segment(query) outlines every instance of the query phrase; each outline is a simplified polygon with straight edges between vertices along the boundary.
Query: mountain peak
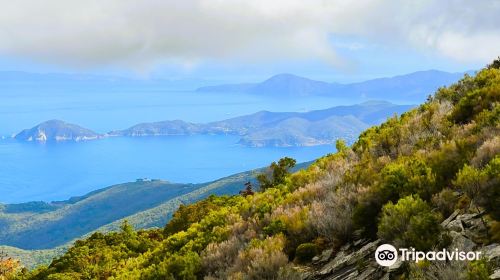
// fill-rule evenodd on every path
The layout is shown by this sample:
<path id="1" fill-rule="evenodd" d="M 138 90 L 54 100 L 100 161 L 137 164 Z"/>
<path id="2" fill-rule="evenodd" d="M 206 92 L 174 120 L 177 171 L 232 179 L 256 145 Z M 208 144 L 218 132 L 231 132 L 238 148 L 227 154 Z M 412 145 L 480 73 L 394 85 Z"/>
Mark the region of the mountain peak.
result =
<path id="1" fill-rule="evenodd" d="M 274 80 L 282 80 L 297 79 L 306 80 L 310 80 L 310 79 L 293 74 L 289 73 L 281 73 L 272 76 L 265 81 Z"/>

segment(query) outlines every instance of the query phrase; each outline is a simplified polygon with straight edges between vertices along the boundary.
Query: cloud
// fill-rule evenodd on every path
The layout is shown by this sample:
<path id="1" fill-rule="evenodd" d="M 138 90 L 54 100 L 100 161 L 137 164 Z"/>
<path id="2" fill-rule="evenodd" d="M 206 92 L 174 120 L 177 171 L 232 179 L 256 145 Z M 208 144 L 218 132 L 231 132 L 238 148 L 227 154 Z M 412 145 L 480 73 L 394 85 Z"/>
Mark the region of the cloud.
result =
<path id="1" fill-rule="evenodd" d="M 174 0 L 31 0 L 0 0 L 0 53 L 4 55 L 17 56 L 51 63 L 82 67 L 89 67 L 114 64 L 136 67 L 147 67 L 159 63 L 169 63 L 189 67 L 203 61 L 244 61 L 252 63 L 281 60 L 323 60 L 338 66 L 345 62 L 335 51 L 335 36 L 358 36 L 376 43 L 434 53 L 459 61 L 487 62 L 500 54 L 500 1 L 480 0 L 472 2 L 465 0 L 440 1 L 436 0 L 409 1 L 379 0 L 344 1 L 336 0 Z"/>

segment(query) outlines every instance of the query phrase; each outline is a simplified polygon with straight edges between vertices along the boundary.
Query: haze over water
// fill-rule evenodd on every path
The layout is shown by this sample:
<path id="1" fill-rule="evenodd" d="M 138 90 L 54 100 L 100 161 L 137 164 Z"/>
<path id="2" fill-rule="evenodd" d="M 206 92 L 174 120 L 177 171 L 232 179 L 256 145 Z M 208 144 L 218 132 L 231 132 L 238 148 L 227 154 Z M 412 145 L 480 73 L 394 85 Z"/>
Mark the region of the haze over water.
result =
<path id="1" fill-rule="evenodd" d="M 335 147 L 329 146 L 286 148 L 251 148 L 237 145 L 238 137 L 230 136 L 195 136 L 128 138 L 111 138 L 88 142 L 48 144 L 23 143 L 7 138 L 21 130 L 50 119 L 59 119 L 78 124 L 101 133 L 116 129 L 123 129 L 141 122 L 180 119 L 195 122 L 206 122 L 225 119 L 264 110 L 277 111 L 301 111 L 331 107 L 343 104 L 353 104 L 352 100 L 345 101 L 328 98 L 316 98 L 281 100 L 238 94 L 199 93 L 187 91 L 145 90 L 120 90 L 107 92 L 65 91 L 52 91 L 46 90 L 34 91 L 3 92 L 0 107 L 0 134 L 6 138 L 0 141 L 0 203 L 13 203 L 40 200 L 49 201 L 66 199 L 114 184 L 126 182 L 145 177 L 185 183 L 197 183 L 206 182 L 236 173 L 265 166 L 284 156 L 294 157 L 300 162 L 312 160 L 333 151 Z"/>

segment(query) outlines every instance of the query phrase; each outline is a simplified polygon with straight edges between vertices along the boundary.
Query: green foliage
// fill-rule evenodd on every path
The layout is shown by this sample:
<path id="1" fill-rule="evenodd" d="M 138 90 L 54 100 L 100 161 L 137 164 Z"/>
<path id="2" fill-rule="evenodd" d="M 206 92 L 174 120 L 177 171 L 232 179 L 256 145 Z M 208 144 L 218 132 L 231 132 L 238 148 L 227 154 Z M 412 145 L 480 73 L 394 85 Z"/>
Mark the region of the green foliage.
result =
<path id="1" fill-rule="evenodd" d="M 462 190 L 480 206 L 484 207 L 489 212 L 491 216 L 497 220 L 500 220 L 500 210 L 498 206 L 500 203 L 500 156 L 498 155 L 492 159 L 484 168 L 480 169 L 467 165 L 462 168 L 457 175 L 457 179 L 454 181 L 454 185 Z"/>
<path id="2" fill-rule="evenodd" d="M 440 216 L 432 213 L 430 207 L 421 199 L 417 196 L 408 196 L 399 200 L 397 204 L 390 202 L 383 207 L 382 216 L 378 228 L 378 233 L 379 237 L 387 241 L 391 241 L 400 246 L 413 247 L 419 250 L 428 250 L 438 243 L 440 230 Z"/>
<path id="3" fill-rule="evenodd" d="M 449 244 L 451 240 L 446 233 L 442 233 L 440 212 L 447 215 L 457 208 L 466 213 L 471 204 L 486 212 L 484 216 L 490 225 L 491 241 L 499 239 L 495 233 L 500 219 L 499 198 L 500 158 L 497 139 L 500 116 L 500 103 L 498 99 L 500 72 L 495 62 L 487 69 L 482 70 L 475 76 L 466 76 L 459 82 L 449 87 L 441 89 L 423 105 L 402 115 L 391 118 L 381 125 L 370 128 L 360 135 L 359 140 L 350 148 L 340 141 L 336 142 L 338 152 L 319 159 L 307 169 L 289 174 L 296 161 L 287 157 L 272 163 L 267 172 L 258 176 L 260 191 L 252 194 L 221 197 L 212 196 L 191 205 L 181 205 L 181 201 L 191 202 L 219 186 L 214 186 L 169 204 L 168 211 L 160 207 L 157 213 L 165 213 L 165 221 L 174 207 L 178 209 L 163 230 L 149 230 L 135 231 L 126 223 L 122 225 L 121 231 L 104 234 L 96 233 L 84 240 L 77 241 L 63 256 L 56 259 L 47 267 L 42 267 L 24 275 L 24 279 L 195 279 L 215 277 L 221 279 L 291 279 L 297 276 L 289 261 L 306 262 L 319 252 L 315 241 L 323 247 L 337 247 L 359 232 L 370 238 L 379 237 L 396 245 L 425 250 Z M 430 275 L 438 278 L 447 275 L 469 275 L 471 279 L 483 279 L 489 273 L 487 264 L 480 261 L 465 267 L 465 263 L 447 262 L 448 270 L 437 264 L 429 264 L 427 268 L 411 271 L 410 275 L 424 279 Z M 242 176 L 236 188 L 253 178 Z M 136 216 L 134 220 L 141 220 L 146 216 Z"/>
<path id="4" fill-rule="evenodd" d="M 408 159 L 404 159 L 387 165 L 382 169 L 382 177 L 381 188 L 382 196 L 385 201 L 397 201 L 398 198 L 412 194 L 417 194 L 425 200 L 429 200 L 432 194 L 436 192 L 435 176 L 434 175 L 431 168 L 428 167 L 425 161 L 419 158 L 412 158 Z"/>
<path id="5" fill-rule="evenodd" d="M 164 232 L 167 236 L 187 229 L 192 223 L 198 222 L 210 212 L 210 211 L 218 209 L 225 203 L 224 197 L 209 196 L 209 198 L 187 206 L 181 204 L 178 209 L 174 214 L 172 218 L 165 227 Z"/>
<path id="6" fill-rule="evenodd" d="M 267 234 L 268 235 L 277 235 L 277 234 L 286 232 L 286 227 L 282 220 L 273 220 L 269 225 L 263 228 L 263 232 Z"/>
<path id="7" fill-rule="evenodd" d="M 490 279 L 489 275 L 492 273 L 491 269 L 488 263 L 485 259 L 480 259 L 482 260 L 478 260 L 470 262 L 467 268 L 467 274 L 466 279 L 469 280 L 486 280 Z"/>
<path id="8" fill-rule="evenodd" d="M 451 117 L 454 122 L 459 123 L 464 123 L 469 122 L 475 118 L 479 113 L 485 110 L 490 110 L 494 107 L 496 103 L 500 102 L 500 69 L 490 68 L 492 69 L 480 71 L 474 79 L 475 89 L 466 93 L 464 97 L 459 100 L 452 113 Z"/>
<path id="9" fill-rule="evenodd" d="M 342 153 L 343 153 L 349 150 L 349 148 L 345 142 L 344 140 L 340 139 L 338 139 L 335 144 L 335 145 L 337 152 Z"/>
<path id="10" fill-rule="evenodd" d="M 201 268 L 201 260 L 197 253 L 189 252 L 185 255 L 174 255 L 158 265 L 154 271 L 145 277 L 152 279 L 173 279 L 194 280 L 200 278 L 197 276 L 200 272 Z"/>
<path id="11" fill-rule="evenodd" d="M 274 162 L 270 165 L 269 170 L 270 174 L 263 173 L 258 175 L 257 179 L 260 185 L 260 190 L 265 190 L 285 183 L 285 178 L 289 173 L 290 169 L 294 167 L 296 163 L 296 160 L 288 157 L 284 157 L 278 161 L 278 163 Z"/>
<path id="12" fill-rule="evenodd" d="M 493 61 L 493 62 L 486 67 L 489 69 L 500 69 L 500 57 L 499 57 Z"/>
<path id="13" fill-rule="evenodd" d="M 298 246 L 295 253 L 295 256 L 298 261 L 303 263 L 306 262 L 310 261 L 312 258 L 318 254 L 318 248 L 316 244 L 312 243 L 303 243 Z"/>

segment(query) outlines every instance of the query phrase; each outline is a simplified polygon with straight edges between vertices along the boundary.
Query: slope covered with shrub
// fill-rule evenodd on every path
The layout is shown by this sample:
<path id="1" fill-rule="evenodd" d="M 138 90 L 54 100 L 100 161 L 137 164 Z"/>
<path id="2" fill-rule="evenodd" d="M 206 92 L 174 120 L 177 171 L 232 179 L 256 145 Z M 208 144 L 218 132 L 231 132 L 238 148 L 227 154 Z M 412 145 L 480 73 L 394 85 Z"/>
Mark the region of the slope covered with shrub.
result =
<path id="1" fill-rule="evenodd" d="M 198 279 L 299 279 L 301 271 L 306 269 L 311 258 L 326 247 L 335 249 L 356 238 L 380 239 L 401 246 L 412 246 L 422 250 L 446 246 L 449 241 L 439 222 L 456 209 L 463 212 L 485 212 L 482 217 L 488 231 L 478 242 L 483 245 L 500 240 L 500 175 L 500 69 L 494 63 L 473 76 L 466 76 L 456 84 L 439 90 L 422 105 L 402 115 L 391 118 L 381 125 L 366 130 L 350 148 L 340 141 L 336 143 L 338 152 L 319 159 L 307 169 L 291 174 L 283 171 L 293 162 L 286 160 L 272 165 L 269 176 L 260 176 L 265 188 L 257 192 L 234 196 L 213 196 L 191 205 L 181 207 L 163 230 L 147 230 L 135 231 L 124 222 L 121 231 L 107 234 L 97 233 L 86 239 L 75 243 L 64 256 L 54 260 L 50 265 L 18 276 L 23 279 Z M 488 266 L 480 263 L 464 267 L 464 274 L 489 275 Z M 411 267 L 402 274 L 416 275 Z"/>

